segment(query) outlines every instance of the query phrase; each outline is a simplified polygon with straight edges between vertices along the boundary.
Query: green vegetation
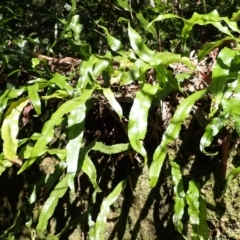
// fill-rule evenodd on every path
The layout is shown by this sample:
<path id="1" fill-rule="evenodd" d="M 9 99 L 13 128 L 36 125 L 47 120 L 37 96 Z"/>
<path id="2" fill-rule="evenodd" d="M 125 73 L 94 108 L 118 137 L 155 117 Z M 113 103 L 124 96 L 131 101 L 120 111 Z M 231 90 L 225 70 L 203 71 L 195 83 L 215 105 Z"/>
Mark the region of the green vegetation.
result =
<path id="1" fill-rule="evenodd" d="M 238 2 L 233 0 L 226 8 L 225 1 L 205 1 L 201 2 L 177 1 L 162 2 L 152 1 L 72 1 L 70 2 L 40 1 L 4 1 L 0 5 L 0 30 L 1 34 L 0 57 L 0 147 L 0 239 L 195 239 L 219 239 L 236 239 L 237 234 L 219 227 L 230 201 L 226 193 L 229 188 L 234 195 L 238 190 L 232 187 L 238 177 L 240 160 L 238 149 L 240 130 L 239 110 L 240 96 L 240 38 Z M 144 223 L 150 213 L 152 218 Z M 240 226 L 234 230 L 240 233 Z"/>

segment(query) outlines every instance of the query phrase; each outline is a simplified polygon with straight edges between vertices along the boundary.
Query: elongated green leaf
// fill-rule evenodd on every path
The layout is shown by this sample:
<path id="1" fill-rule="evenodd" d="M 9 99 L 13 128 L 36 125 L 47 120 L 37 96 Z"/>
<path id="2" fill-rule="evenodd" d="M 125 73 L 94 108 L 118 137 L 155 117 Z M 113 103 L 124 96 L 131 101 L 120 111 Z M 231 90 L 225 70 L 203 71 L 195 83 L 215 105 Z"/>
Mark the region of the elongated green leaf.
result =
<path id="1" fill-rule="evenodd" d="M 163 64 L 161 64 L 155 67 L 156 74 L 156 78 L 158 82 L 162 89 L 164 89 L 164 92 L 168 83 L 171 83 L 171 81 L 168 77 L 167 79 L 167 74 L 168 72 L 166 68 Z"/>
<path id="2" fill-rule="evenodd" d="M 240 19 L 240 11 L 239 10 L 236 12 L 232 13 L 232 19 L 231 17 L 230 21 L 238 22 Z"/>
<path id="3" fill-rule="evenodd" d="M 239 110 L 240 98 L 240 76 L 238 73 L 238 77 L 232 82 L 228 84 L 228 87 L 224 94 L 224 96 L 222 100 L 222 106 L 227 116 L 231 116 L 229 120 L 229 122 L 233 122 L 235 124 L 235 128 L 238 134 L 240 135 L 240 114 Z M 239 62 L 236 62 L 237 66 L 234 65 L 236 64 L 232 64 L 235 66 L 231 66 L 231 67 L 234 71 L 238 71 L 239 66 L 237 63 Z"/>
<path id="4" fill-rule="evenodd" d="M 83 28 L 83 25 L 79 23 L 80 17 L 79 15 L 74 15 L 71 20 L 70 24 L 69 24 L 68 28 L 72 30 L 74 38 L 77 42 L 80 42 L 80 35 Z"/>
<path id="5" fill-rule="evenodd" d="M 39 89 L 42 89 L 49 86 L 50 85 L 49 80 L 47 80 L 43 78 L 37 78 L 33 80 L 29 80 L 28 83 L 29 84 L 33 84 L 38 83 L 39 87 Z"/>
<path id="6" fill-rule="evenodd" d="M 149 84 L 144 84 L 143 88 L 137 92 L 136 97 L 134 100 L 134 102 L 129 115 L 128 134 L 129 140 L 132 147 L 135 151 L 139 153 L 144 157 L 145 161 L 146 164 L 147 161 L 147 153 L 143 145 L 143 141 L 145 137 L 147 129 L 148 117 L 148 112 L 151 105 L 151 103 L 154 97 L 158 90 L 158 86 L 153 86 Z"/>
<path id="7" fill-rule="evenodd" d="M 134 77 L 139 74 L 137 73 L 136 75 L 136 72 L 129 70 L 131 71 L 123 72 L 122 76 L 121 74 L 120 84 L 122 85 L 126 85 L 130 84 L 135 80 L 133 79 L 138 79 Z"/>
<path id="8" fill-rule="evenodd" d="M 123 116 L 123 114 L 122 109 L 120 105 L 117 101 L 114 95 L 114 94 L 110 88 L 103 88 L 103 93 L 104 95 L 107 99 L 114 110 L 115 110 L 118 115 L 121 120 Z"/>
<path id="9" fill-rule="evenodd" d="M 102 26 L 100 26 L 105 32 L 106 36 L 107 34 L 107 39 L 109 47 L 114 51 L 117 52 L 122 50 L 123 48 L 121 41 L 120 41 L 109 34 L 108 29 Z"/>
<path id="10" fill-rule="evenodd" d="M 232 126 L 231 122 L 233 122 L 235 124 L 235 128 L 239 136 L 240 134 L 240 113 L 238 109 L 240 101 L 239 99 L 236 99 L 232 98 L 223 103 L 223 107 L 226 107 L 226 110 L 224 111 L 228 111 L 228 115 L 229 113 L 231 117 L 230 117 L 229 122 Z"/>
<path id="11" fill-rule="evenodd" d="M 87 174 L 96 192 L 100 192 L 101 190 L 97 182 L 97 172 L 95 167 L 88 155 L 89 151 L 93 150 L 103 152 L 101 153 L 110 154 L 114 154 L 122 152 L 127 150 L 131 147 L 130 146 L 129 144 L 117 144 L 109 146 L 106 145 L 101 142 L 92 142 L 87 148 L 83 150 L 81 150 L 80 159 L 81 162 L 82 160 L 82 168 L 81 170 Z"/>
<path id="12" fill-rule="evenodd" d="M 69 94 L 64 90 L 56 90 L 53 94 L 40 97 L 42 98 L 40 99 L 47 100 L 48 100 L 52 98 L 56 98 L 63 99 L 69 97 Z"/>
<path id="13" fill-rule="evenodd" d="M 189 219 L 190 224 L 194 225 L 198 225 L 200 224 L 199 213 L 199 195 L 200 197 L 198 185 L 195 181 L 191 180 L 189 183 L 189 187 L 186 196 L 186 200 L 188 205 L 188 209 Z"/>
<path id="14" fill-rule="evenodd" d="M 8 168 L 12 166 L 12 163 L 7 160 L 5 159 L 7 158 L 5 158 L 3 153 L 0 153 L 0 177 L 2 173 Z"/>
<path id="15" fill-rule="evenodd" d="M 72 38 L 72 35 L 69 39 L 70 44 L 72 49 L 75 53 L 79 54 L 83 60 L 88 60 L 90 58 L 91 54 L 91 47 L 88 43 L 84 43 L 77 41 Z"/>
<path id="16" fill-rule="evenodd" d="M 239 74 L 235 74 L 238 73 L 239 73 L 240 69 L 240 52 L 238 51 L 236 51 L 235 55 L 232 61 L 231 60 L 230 70 L 229 70 L 231 75 L 234 77 L 235 81 L 237 81 L 237 83 L 231 82 L 233 83 L 229 83 L 229 85 L 236 85 L 237 89 L 238 97 L 239 95 L 240 85 L 239 81 L 240 77 Z"/>
<path id="17" fill-rule="evenodd" d="M 89 234 L 89 238 L 90 240 L 94 240 L 99 239 L 97 240 L 102 240 L 106 239 L 104 235 L 106 226 L 107 224 L 107 217 L 110 210 L 110 206 L 116 201 L 119 196 L 121 192 L 125 187 L 126 183 L 126 181 L 123 181 L 119 183 L 115 188 L 103 201 L 101 206 L 100 213 L 99 213 L 95 224 L 90 229 Z"/>
<path id="18" fill-rule="evenodd" d="M 38 65 L 40 64 L 41 60 L 38 58 L 33 58 L 31 59 L 32 65 L 33 69 L 34 68 Z"/>
<path id="19" fill-rule="evenodd" d="M 19 100 L 11 104 L 8 111 L 6 112 L 4 120 L 1 129 L 1 133 L 3 141 L 4 141 L 3 146 L 3 152 L 6 159 L 12 162 L 18 159 L 17 151 L 18 145 L 18 141 L 17 137 L 19 130 L 19 118 L 21 113 L 23 109 L 27 104 L 28 103 L 28 99 L 24 98 L 20 98 Z"/>
<path id="20" fill-rule="evenodd" d="M 131 11 L 129 12 L 133 11 L 129 4 L 127 0 L 117 0 L 118 5 L 122 7 L 125 11 Z"/>
<path id="21" fill-rule="evenodd" d="M 101 73 L 102 75 L 103 70 L 105 70 L 109 65 L 112 61 L 112 56 L 110 52 L 108 52 L 103 56 L 96 56 L 97 60 L 95 64 L 93 66 L 92 74 L 95 78 L 99 76 Z"/>
<path id="22" fill-rule="evenodd" d="M 0 97 L 0 106 L 1 106 L 4 100 L 9 94 L 11 90 L 8 89 L 4 91 L 4 92 Z"/>
<path id="23" fill-rule="evenodd" d="M 74 178 L 76 173 L 78 169 L 78 164 L 80 149 L 82 144 L 83 138 L 85 121 L 87 109 L 86 103 L 81 103 L 77 108 L 72 111 L 71 112 L 68 117 L 68 142 L 66 146 L 67 154 L 66 158 L 67 166 L 67 173 L 73 177 L 69 179 L 69 185 L 71 190 L 74 191 Z"/>
<path id="24" fill-rule="evenodd" d="M 218 12 L 215 10 L 210 13 L 206 14 L 202 14 L 194 13 L 191 19 L 187 20 L 184 20 L 184 27 L 183 27 L 181 36 L 185 39 L 189 37 L 194 25 L 198 24 L 199 25 L 206 25 L 211 24 L 217 28 L 222 32 L 229 35 L 229 36 L 233 36 L 232 35 L 228 29 L 229 28 L 224 26 L 219 22 L 221 21 L 219 17 Z"/>
<path id="25" fill-rule="evenodd" d="M 99 151 L 106 154 L 114 154 L 126 151 L 126 150 L 130 149 L 130 144 L 126 143 L 127 144 L 117 144 L 109 146 L 108 146 L 101 142 L 96 142 L 92 149 L 92 150 Z"/>
<path id="26" fill-rule="evenodd" d="M 184 20 L 184 19 L 174 14 L 162 14 L 164 15 L 160 15 L 151 22 L 148 24 L 147 28 L 151 28 L 152 24 L 157 21 L 160 21 L 166 19 L 173 18 L 177 18 L 183 20 Z"/>
<path id="27" fill-rule="evenodd" d="M 21 88 L 23 89 L 16 89 L 8 90 L 10 89 L 5 90 L 3 94 L 0 97 L 0 117 L 1 115 L 4 111 L 4 110 L 7 106 L 9 98 L 10 99 L 12 99 L 17 98 L 22 95 L 22 94 L 25 90 L 25 88 Z"/>
<path id="28" fill-rule="evenodd" d="M 219 17 L 217 10 L 213 10 L 213 11 L 207 14 L 202 14 L 194 13 L 192 17 L 191 18 L 187 20 L 176 15 L 172 14 L 159 15 L 158 17 L 148 24 L 148 28 L 156 21 L 160 21 L 166 19 L 173 18 L 177 18 L 181 19 L 184 23 L 184 25 L 181 34 L 182 39 L 185 40 L 189 37 L 194 25 L 198 24 L 199 25 L 206 25 L 211 24 L 215 27 L 220 31 L 227 35 L 232 37 L 237 41 L 239 40 L 233 36 L 229 30 L 230 29 L 236 32 L 240 32 L 236 23 L 236 22 L 231 21 L 226 17 Z M 223 20 L 225 22 L 227 26 L 224 26 L 222 23 Z"/>
<path id="29" fill-rule="evenodd" d="M 206 203 L 202 197 L 200 195 L 199 198 L 199 215 L 200 223 L 196 228 L 195 232 L 197 232 L 200 237 L 202 237 L 203 240 L 205 240 L 209 239 L 209 231 L 207 221 L 207 214 Z"/>
<path id="30" fill-rule="evenodd" d="M 66 80 L 66 77 L 65 76 L 60 74 L 61 73 L 55 73 L 52 79 L 49 80 L 49 82 L 55 84 L 60 88 L 66 90 L 70 96 L 71 96 L 73 92 L 73 88 L 70 85 Z"/>
<path id="31" fill-rule="evenodd" d="M 155 52 L 151 50 L 144 44 L 142 39 L 138 33 L 132 28 L 129 22 L 128 23 L 128 33 L 130 41 L 131 46 L 135 53 L 144 61 L 152 65 L 156 65 L 160 64 L 161 60 L 161 59 L 158 58 Z"/>
<path id="32" fill-rule="evenodd" d="M 87 84 L 91 82 L 93 77 L 93 67 L 96 62 L 97 64 L 98 59 L 95 55 L 91 55 L 91 57 L 87 60 L 82 62 L 80 66 L 80 72 L 84 72 L 83 76 L 82 74 L 78 82 L 77 88 L 80 92 L 84 90 L 85 90 Z"/>
<path id="33" fill-rule="evenodd" d="M 195 68 L 195 66 L 193 66 L 189 58 L 185 57 L 183 57 L 179 54 L 175 54 L 168 52 L 158 52 L 160 53 L 156 53 L 156 57 L 157 57 L 161 59 L 161 63 L 165 65 L 166 66 L 167 66 L 172 63 L 176 63 L 177 62 L 185 64 L 190 70 L 194 70 Z"/>
<path id="34" fill-rule="evenodd" d="M 66 149 L 63 149 L 56 148 L 52 149 L 47 149 L 46 151 L 51 155 L 56 155 L 60 160 L 64 161 L 66 159 L 66 155 L 67 155 Z"/>
<path id="35" fill-rule="evenodd" d="M 150 174 L 150 183 L 151 187 L 154 187 L 157 183 L 161 168 L 166 156 L 167 152 L 167 148 L 168 144 L 174 141 L 177 137 L 180 131 L 181 127 L 182 124 L 184 120 L 188 115 L 191 109 L 195 102 L 205 95 L 207 90 L 202 90 L 200 91 L 195 93 L 190 96 L 181 102 L 181 103 L 178 107 L 172 119 L 171 120 L 169 125 L 163 136 L 161 143 L 154 152 L 153 161 L 150 167 L 149 176 Z"/>
<path id="36" fill-rule="evenodd" d="M 219 108 L 219 103 L 220 105 L 223 95 L 223 90 L 225 86 L 227 81 L 227 77 L 229 76 L 229 71 L 231 62 L 233 59 L 235 55 L 234 51 L 230 49 L 225 47 L 219 54 L 215 63 L 212 69 L 212 80 L 211 85 L 210 85 L 213 96 L 212 103 L 211 102 L 210 117 L 211 117 L 217 112 Z"/>
<path id="37" fill-rule="evenodd" d="M 86 173 L 89 178 L 89 179 L 91 182 L 96 192 L 101 192 L 101 190 L 99 186 L 98 187 L 97 178 L 97 172 L 95 167 L 88 155 L 89 154 L 86 154 L 84 159 L 82 167 L 82 171 Z"/>
<path id="38" fill-rule="evenodd" d="M 29 158 L 26 160 L 18 172 L 18 174 L 19 174 L 29 167 L 29 166 L 33 164 L 37 157 L 38 157 L 46 153 L 47 149 L 46 145 L 51 141 L 54 135 L 54 134 L 53 130 L 41 136 L 37 141 L 33 148 Z"/>
<path id="39" fill-rule="evenodd" d="M 152 26 L 154 25 L 150 25 L 148 28 L 149 23 L 143 16 L 141 13 L 137 13 L 136 16 L 140 22 L 142 27 L 147 31 L 151 33 L 157 41 L 158 39 L 158 35 L 156 29 Z"/>
<path id="40" fill-rule="evenodd" d="M 11 91 L 9 91 L 8 97 L 9 99 L 13 99 L 18 97 L 21 96 L 24 91 L 26 91 L 26 89 L 24 86 L 23 88 L 17 89 L 11 89 Z"/>
<path id="41" fill-rule="evenodd" d="M 93 185 L 93 186 L 95 190 L 93 194 L 92 195 L 92 204 L 94 204 L 96 200 L 96 194 L 101 191 L 100 187 L 98 186 L 97 179 L 97 172 L 95 167 L 88 155 L 88 154 L 94 147 L 96 143 L 97 139 L 95 139 L 95 140 L 85 147 L 82 148 L 80 152 L 79 159 L 79 171 L 81 171 L 81 170 L 86 173 L 89 178 L 89 179 Z"/>
<path id="42" fill-rule="evenodd" d="M 193 26 L 196 24 L 203 25 L 211 24 L 217 28 L 218 28 L 219 31 L 223 32 L 223 33 L 233 37 L 233 36 L 229 30 L 228 28 L 229 28 L 234 31 L 239 32 L 236 22 L 232 22 L 226 17 L 219 17 L 217 10 L 213 10 L 213 11 L 207 14 L 202 14 L 194 13 L 191 19 L 187 20 L 185 20 L 184 27 L 182 31 L 182 37 L 187 36 L 185 37 L 189 37 L 191 31 Z M 224 21 L 227 25 L 228 26 L 223 26 L 221 22 Z"/>
<path id="43" fill-rule="evenodd" d="M 204 134 L 201 139 L 200 142 L 200 149 L 204 154 L 209 155 L 215 155 L 218 153 L 210 153 L 205 151 L 205 148 L 210 146 L 215 135 L 216 136 L 224 126 L 229 116 L 229 113 L 226 111 L 224 111 L 216 117 L 206 126 Z"/>
<path id="44" fill-rule="evenodd" d="M 52 139 L 54 135 L 54 126 L 61 120 L 64 115 L 76 109 L 80 105 L 85 103 L 90 97 L 92 95 L 93 89 L 89 90 L 85 90 L 81 96 L 70 100 L 66 102 L 57 109 L 51 117 L 51 119 L 47 121 L 44 125 L 42 129 L 41 137 L 39 137 L 33 148 L 30 158 L 26 160 L 22 167 L 21 168 L 18 172 L 18 174 L 25 170 L 27 168 L 35 161 L 37 157 L 41 156 L 46 150 L 46 146 Z"/>
<path id="45" fill-rule="evenodd" d="M 235 38 L 228 36 L 224 38 L 222 38 L 222 39 L 215 42 L 211 42 L 204 44 L 202 48 L 199 50 L 198 55 L 198 59 L 200 62 L 203 58 L 204 57 L 208 54 L 214 49 L 220 46 L 226 42 L 234 41 L 235 43 Z"/>
<path id="46" fill-rule="evenodd" d="M 181 222 L 184 212 L 184 208 L 186 204 L 184 188 L 183 184 L 181 171 L 179 166 L 176 162 L 172 161 L 170 162 L 171 166 L 171 169 L 173 182 L 174 188 L 174 198 L 175 202 L 174 209 L 173 222 L 177 230 L 181 233 L 182 233 L 183 227 L 182 220 Z"/>
<path id="47" fill-rule="evenodd" d="M 131 73 L 130 73 L 134 79 L 139 79 L 139 82 L 144 83 L 146 82 L 146 71 L 152 68 L 152 66 L 140 59 L 137 59 L 134 63 L 134 64 L 131 69 Z"/>
<path id="48" fill-rule="evenodd" d="M 62 105 L 59 108 L 52 116 L 50 120 L 45 123 L 42 130 L 42 134 L 45 134 L 52 130 L 56 123 L 57 122 L 63 117 L 63 115 L 68 113 L 76 109 L 79 105 L 83 104 L 91 97 L 93 90 L 94 89 L 88 89 L 90 90 L 85 90 L 81 96 L 74 99 L 70 100 L 66 102 Z"/>
<path id="49" fill-rule="evenodd" d="M 33 189 L 28 200 L 30 204 L 31 204 L 37 201 L 36 184 L 33 188 Z"/>
<path id="50" fill-rule="evenodd" d="M 63 197 L 63 196 L 66 192 L 68 188 L 68 181 L 69 175 L 66 175 L 56 186 L 45 203 L 41 211 L 39 218 L 38 224 L 36 228 L 39 235 L 43 235 L 45 231 L 49 220 L 53 214 L 59 200 L 59 198 Z"/>
<path id="51" fill-rule="evenodd" d="M 38 93 L 39 87 L 38 83 L 33 84 L 35 85 L 28 86 L 28 92 L 29 98 L 38 116 L 41 114 L 41 103 Z"/>
<path id="52" fill-rule="evenodd" d="M 230 183 L 240 172 L 240 167 L 238 167 L 234 169 L 228 174 L 226 181 L 224 189 L 222 193 L 222 196 L 225 194 L 226 190 Z"/>

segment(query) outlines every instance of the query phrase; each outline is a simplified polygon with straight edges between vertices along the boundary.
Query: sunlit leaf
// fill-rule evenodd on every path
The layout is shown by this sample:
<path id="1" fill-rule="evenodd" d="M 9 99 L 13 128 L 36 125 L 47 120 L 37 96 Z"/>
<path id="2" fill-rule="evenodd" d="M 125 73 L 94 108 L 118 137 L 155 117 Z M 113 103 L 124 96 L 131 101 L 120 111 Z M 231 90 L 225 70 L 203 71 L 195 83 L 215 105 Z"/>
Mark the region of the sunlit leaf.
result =
<path id="1" fill-rule="evenodd" d="M 191 225 L 192 224 L 199 225 L 200 221 L 199 216 L 199 196 L 200 196 L 198 184 L 194 181 L 192 179 L 189 183 L 189 187 L 187 192 L 186 195 L 186 199 L 188 206 L 189 221 Z"/>
<path id="2" fill-rule="evenodd" d="M 29 100 L 25 98 L 21 98 L 17 101 L 12 103 L 8 109 L 8 111 L 6 112 L 4 120 L 1 129 L 1 133 L 3 141 L 3 152 L 6 159 L 12 162 L 18 160 L 17 150 L 18 146 L 18 141 L 17 137 L 19 130 L 19 118 L 24 108 L 27 104 Z"/>
<path id="3" fill-rule="evenodd" d="M 56 155 L 59 159 L 63 161 L 66 160 L 66 156 L 67 154 L 66 149 L 62 149 L 57 148 L 53 149 L 47 149 L 46 151 L 51 155 Z"/>
<path id="4" fill-rule="evenodd" d="M 175 202 L 174 207 L 173 222 L 177 230 L 181 233 L 183 229 L 183 225 L 181 220 L 182 220 L 184 212 L 184 208 L 186 204 L 184 188 L 182 178 L 182 174 L 179 166 L 176 162 L 172 161 L 170 162 L 171 166 L 171 169 L 173 182 L 174 188 L 173 186 L 174 192 L 174 198 Z"/>
<path id="5" fill-rule="evenodd" d="M 84 159 L 82 167 L 82 171 L 86 173 L 94 188 L 97 192 L 101 192 L 101 190 L 99 186 L 98 187 L 97 178 L 97 172 L 95 167 L 88 155 L 89 154 L 86 154 Z"/>
<path id="6" fill-rule="evenodd" d="M 210 87 L 211 87 L 211 91 L 213 95 L 210 112 L 210 117 L 211 117 L 217 112 L 219 108 L 219 103 L 220 105 L 223 95 L 223 90 L 225 86 L 227 81 L 227 77 L 229 76 L 229 71 L 231 62 L 235 55 L 235 51 L 225 47 L 219 54 L 215 63 L 213 66 L 212 71 L 212 79 Z"/>
<path id="7" fill-rule="evenodd" d="M 69 97 L 69 93 L 67 91 L 63 90 L 56 90 L 53 94 L 44 96 L 41 97 L 42 100 L 48 100 L 52 98 L 56 98 L 63 99 Z"/>
<path id="8" fill-rule="evenodd" d="M 40 59 L 38 58 L 32 58 L 32 67 L 34 68 L 40 63 Z"/>
<path id="9" fill-rule="evenodd" d="M 227 188 L 231 182 L 240 172 L 240 167 L 236 167 L 238 168 L 235 168 L 232 170 L 231 171 L 228 175 L 226 179 L 226 181 L 224 189 L 222 193 L 222 197 L 225 193 Z"/>
<path id="10" fill-rule="evenodd" d="M 84 90 L 85 89 L 87 84 L 91 82 L 93 77 L 93 67 L 96 62 L 97 64 L 98 59 L 95 55 L 91 55 L 91 56 L 88 60 L 82 61 L 81 65 L 80 66 L 80 71 L 85 73 L 80 77 L 80 78 L 77 85 L 77 89 L 80 91 Z M 101 73 L 100 71 L 99 75 Z"/>
<path id="11" fill-rule="evenodd" d="M 130 74 L 132 75 L 132 79 L 134 76 L 134 79 L 139 79 L 139 82 L 144 83 L 146 82 L 146 71 L 152 68 L 152 66 L 140 59 L 137 59 L 134 63 L 134 65 L 132 66 Z"/>
<path id="12" fill-rule="evenodd" d="M 76 41 L 71 37 L 69 41 L 72 49 L 74 52 L 79 54 L 83 60 L 88 60 L 90 58 L 91 54 L 91 47 L 88 43 L 84 43 L 77 41 Z"/>
<path id="13" fill-rule="evenodd" d="M 122 109 L 120 105 L 117 101 L 114 95 L 114 94 L 110 88 L 103 88 L 103 93 L 105 97 L 106 97 L 109 102 L 111 106 L 116 112 L 118 115 L 121 120 L 123 116 L 123 114 Z"/>
<path id="14" fill-rule="evenodd" d="M 213 10 L 213 11 L 207 14 L 202 14 L 194 13 L 192 17 L 188 20 L 185 20 L 184 22 L 184 26 L 182 32 L 182 37 L 187 38 L 188 38 L 192 29 L 195 24 L 202 25 L 206 25 L 211 24 L 216 27 L 219 31 L 223 32 L 223 33 L 233 37 L 233 36 L 229 30 L 229 28 L 234 31 L 239 32 L 237 25 L 235 22 L 231 22 L 227 17 L 219 17 L 217 10 Z M 222 25 L 221 21 L 226 21 L 224 22 L 228 25 L 226 26 Z"/>
<path id="15" fill-rule="evenodd" d="M 16 89 L 8 90 L 8 89 L 4 91 L 4 92 L 0 97 L 0 117 L 1 115 L 4 111 L 4 110 L 7 106 L 9 100 L 12 99 L 18 98 L 18 97 L 22 95 L 25 90 L 25 88 L 21 88 L 23 89 Z"/>
<path id="16" fill-rule="evenodd" d="M 28 83 L 29 84 L 33 84 L 38 83 L 39 87 L 39 89 L 44 89 L 44 88 L 49 86 L 50 85 L 51 85 L 49 81 L 43 78 L 37 78 L 33 80 L 29 80 Z"/>
<path id="17" fill-rule="evenodd" d="M 81 96 L 70 100 L 61 105 L 52 115 L 50 119 L 43 126 L 41 135 L 38 139 L 34 146 L 30 157 L 26 160 L 21 168 L 18 172 L 18 174 L 20 173 L 30 166 L 35 161 L 37 157 L 41 156 L 46 150 L 46 146 L 52 139 L 54 135 L 54 126 L 61 120 L 64 115 L 76 109 L 79 105 L 84 104 L 91 97 L 93 90 L 93 89 L 89 90 L 85 90 Z"/>
<path id="18" fill-rule="evenodd" d="M 133 149 L 144 157 L 145 161 L 146 164 L 147 161 L 147 153 L 143 145 L 143 142 L 146 134 L 148 121 L 148 112 L 151 105 L 153 99 L 158 90 L 158 86 L 153 86 L 149 84 L 144 84 L 143 88 L 137 92 L 136 97 L 134 100 L 129 116 L 128 133 L 128 138 L 129 136 L 130 143 Z"/>
<path id="19" fill-rule="evenodd" d="M 124 188 L 125 188 L 126 182 L 127 181 L 123 181 L 119 183 L 115 188 L 103 201 L 101 205 L 100 214 L 99 212 L 95 225 L 90 228 L 89 235 L 89 239 L 92 240 L 97 240 L 95 239 L 104 240 L 105 238 L 105 231 L 107 224 L 107 217 L 109 213 L 110 209 L 110 207 L 117 199 Z"/>
<path id="20" fill-rule="evenodd" d="M 96 61 L 93 65 L 92 71 L 92 75 L 96 78 L 97 77 L 101 74 L 102 74 L 103 70 L 105 70 L 109 65 L 112 61 L 112 56 L 110 52 L 108 52 L 103 56 L 94 56 L 96 57 Z"/>
<path id="21" fill-rule="evenodd" d="M 231 17 L 230 21 L 234 21 L 235 22 L 240 21 L 240 11 L 236 12 L 235 11 L 232 15 L 232 19 Z"/>
<path id="22" fill-rule="evenodd" d="M 49 197 L 46 202 L 45 202 L 40 214 L 38 223 L 36 228 L 38 233 L 41 235 L 43 235 L 47 227 L 48 223 L 48 221 L 51 217 L 52 216 L 60 198 L 64 197 L 63 196 L 66 192 L 68 188 L 68 181 L 69 175 L 66 175 L 55 187 L 53 191 L 51 193 Z"/>
<path id="23" fill-rule="evenodd" d="M 194 26 L 198 24 L 199 25 L 206 25 L 211 24 L 215 27 L 220 31 L 225 34 L 232 37 L 237 41 L 239 41 L 231 34 L 230 29 L 236 32 L 240 32 L 236 23 L 236 22 L 231 21 L 226 17 L 220 17 L 217 11 L 218 10 L 213 10 L 213 11 L 207 14 L 199 14 L 195 12 L 193 14 L 191 18 L 189 19 L 185 19 L 173 14 L 162 14 L 160 15 L 147 25 L 149 29 L 155 21 L 160 21 L 166 19 L 173 18 L 177 18 L 182 20 L 184 24 L 181 34 L 182 39 L 185 40 L 189 37 Z M 225 24 L 223 25 L 222 23 L 224 20 Z"/>
<path id="24" fill-rule="evenodd" d="M 152 65 L 156 65 L 160 63 L 161 61 L 162 60 L 158 58 L 155 52 L 149 49 L 144 43 L 142 39 L 138 33 L 132 28 L 129 22 L 128 23 L 128 33 L 130 41 L 131 46 L 135 53 L 144 61 L 151 64 Z"/>
<path id="25" fill-rule="evenodd" d="M 79 23 L 80 17 L 79 15 L 74 15 L 71 20 L 70 24 L 69 24 L 68 28 L 72 30 L 74 38 L 76 41 L 80 41 L 80 36 L 81 32 L 83 29 L 83 25 Z"/>
<path id="26" fill-rule="evenodd" d="M 8 168 L 12 166 L 12 163 L 10 161 L 6 160 L 3 153 L 1 153 L 0 156 L 0 177 L 2 173 Z"/>
<path id="27" fill-rule="evenodd" d="M 217 116 L 206 126 L 204 134 L 201 139 L 200 142 L 200 149 L 204 154 L 209 155 L 216 155 L 217 153 L 218 152 L 214 153 L 206 152 L 205 148 L 210 146 L 215 135 L 216 136 L 218 134 L 225 124 L 229 115 L 230 114 L 226 111 L 223 112 Z"/>
<path id="28" fill-rule="evenodd" d="M 128 144 L 117 144 L 109 146 L 108 146 L 101 142 L 96 142 L 94 141 L 84 149 L 81 150 L 80 159 L 80 166 L 82 171 L 86 173 L 89 178 L 89 179 L 93 185 L 94 188 L 96 192 L 100 192 L 101 190 L 97 182 L 97 172 L 95 167 L 92 161 L 88 155 L 88 153 L 92 150 L 99 151 L 106 154 L 114 154 L 126 151 L 126 150 L 130 149 L 130 145 Z"/>
<path id="29" fill-rule="evenodd" d="M 184 20 L 184 19 L 174 14 L 162 14 L 164 15 L 160 15 L 151 22 L 148 24 L 147 28 L 151 28 L 152 24 L 157 21 L 161 21 L 165 19 L 174 18 L 178 18 Z"/>
<path id="30" fill-rule="evenodd" d="M 73 89 L 70 85 L 66 80 L 66 77 L 65 76 L 58 73 L 55 73 L 52 79 L 49 80 L 50 83 L 54 83 L 55 84 L 62 89 L 66 90 L 70 96 L 71 94 L 72 96 L 73 90 Z"/>
<path id="31" fill-rule="evenodd" d="M 158 39 L 158 35 L 156 30 L 153 25 L 150 25 L 149 24 L 149 22 L 145 19 L 141 13 L 137 13 L 136 16 L 140 22 L 143 28 L 152 34 L 156 40 Z M 148 28 L 148 24 L 149 26 Z"/>
<path id="32" fill-rule="evenodd" d="M 78 165 L 79 155 L 83 139 L 85 120 L 87 111 L 87 107 L 86 103 L 82 103 L 84 104 L 81 104 L 68 115 L 68 142 L 66 146 L 66 150 L 67 154 L 66 158 L 67 166 L 67 173 L 73 177 L 69 179 L 69 186 L 73 192 L 74 190 L 74 178 L 76 173 L 78 169 Z"/>
<path id="33" fill-rule="evenodd" d="M 114 154 L 118 153 L 123 152 L 130 149 L 130 144 L 126 143 L 127 144 L 122 143 L 124 144 L 116 144 L 108 146 L 101 142 L 96 142 L 92 149 L 92 150 L 99 151 L 106 154 Z"/>
<path id="34" fill-rule="evenodd" d="M 222 45 L 226 43 L 231 41 L 235 42 L 235 38 L 227 36 L 228 37 L 226 37 L 214 42 L 210 42 L 203 45 L 203 46 L 198 52 L 198 59 L 200 62 L 203 58 L 204 57 L 208 54 L 214 49 L 221 46 Z"/>
<path id="35" fill-rule="evenodd" d="M 36 186 L 36 184 L 33 188 L 33 189 L 28 200 L 30 204 L 31 204 L 37 201 Z"/>
<path id="36" fill-rule="evenodd" d="M 164 161 L 167 154 L 167 150 L 168 144 L 172 142 L 178 137 L 181 127 L 182 124 L 184 120 L 188 115 L 195 102 L 205 95 L 207 91 L 208 90 L 202 90 L 200 91 L 195 93 L 190 96 L 181 102 L 173 116 L 167 129 L 164 133 L 161 143 L 154 152 L 153 161 L 150 167 L 149 176 L 150 174 L 150 183 L 151 187 L 154 187 L 157 183 L 162 166 Z"/>
<path id="37" fill-rule="evenodd" d="M 29 99 L 31 102 L 38 116 L 41 114 L 41 103 L 38 93 L 39 87 L 38 83 L 33 84 L 35 85 L 28 86 L 28 89 Z"/>
<path id="38" fill-rule="evenodd" d="M 118 5 L 122 7 L 125 11 L 130 11 L 131 13 L 132 9 L 130 6 L 128 1 L 126 0 L 117 0 Z"/>
<path id="39" fill-rule="evenodd" d="M 240 133 L 240 114 L 239 110 L 240 96 L 240 75 L 238 75 L 238 78 L 233 82 L 232 86 L 228 85 L 228 90 L 225 92 L 224 97 L 222 100 L 222 106 L 224 110 L 226 117 L 230 116 L 229 122 L 231 120 L 235 125 L 236 130 L 239 135 Z"/>
<path id="40" fill-rule="evenodd" d="M 106 36 L 107 34 L 107 39 L 109 47 L 114 51 L 117 52 L 122 50 L 123 48 L 121 41 L 120 41 L 109 34 L 108 29 L 102 26 L 100 26 L 105 32 Z"/>

